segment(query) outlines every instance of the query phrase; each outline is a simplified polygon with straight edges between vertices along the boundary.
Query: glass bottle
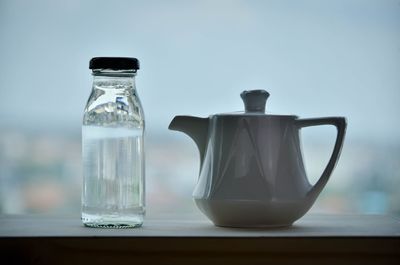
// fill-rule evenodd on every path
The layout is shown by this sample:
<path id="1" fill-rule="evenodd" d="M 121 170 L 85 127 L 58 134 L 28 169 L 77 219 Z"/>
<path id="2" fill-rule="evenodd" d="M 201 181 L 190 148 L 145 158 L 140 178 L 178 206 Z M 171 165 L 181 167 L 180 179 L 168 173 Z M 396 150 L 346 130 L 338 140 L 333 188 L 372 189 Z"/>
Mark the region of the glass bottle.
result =
<path id="1" fill-rule="evenodd" d="M 145 188 L 144 131 L 145 127 L 143 110 L 135 86 L 135 76 L 139 66 L 139 61 L 135 58 L 103 57 L 91 58 L 89 69 L 92 69 L 93 81 L 93 87 L 84 111 L 82 134 L 83 179 L 82 200 L 82 214 L 81 218 L 84 225 L 91 227 L 120 228 L 138 227 L 142 225 L 145 212 Z"/>

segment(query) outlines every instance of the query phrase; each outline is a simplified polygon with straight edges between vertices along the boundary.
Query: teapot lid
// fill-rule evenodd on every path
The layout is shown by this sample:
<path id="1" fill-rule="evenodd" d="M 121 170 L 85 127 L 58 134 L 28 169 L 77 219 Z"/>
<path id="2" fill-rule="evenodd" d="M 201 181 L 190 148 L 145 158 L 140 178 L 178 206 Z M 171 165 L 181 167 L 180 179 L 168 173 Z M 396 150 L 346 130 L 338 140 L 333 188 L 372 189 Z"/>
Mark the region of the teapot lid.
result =
<path id="1" fill-rule="evenodd" d="M 247 116 L 249 115 L 253 116 L 254 115 L 258 116 L 277 117 L 275 116 L 284 117 L 291 117 L 298 118 L 294 115 L 275 115 L 265 113 L 266 102 L 270 94 L 266 90 L 260 89 L 256 90 L 247 90 L 243 91 L 240 95 L 244 103 L 245 111 L 236 112 L 232 113 L 228 113 L 218 114 L 218 116 L 224 116 L 229 115 L 227 116 L 236 115 L 234 116 L 243 115 Z"/>
<path id="2" fill-rule="evenodd" d="M 243 91 L 240 95 L 244 103 L 245 107 L 245 112 L 248 113 L 265 113 L 265 109 L 266 101 L 270 95 L 267 91 L 261 89 L 259 90 L 251 90 L 247 91 L 247 90 Z"/>

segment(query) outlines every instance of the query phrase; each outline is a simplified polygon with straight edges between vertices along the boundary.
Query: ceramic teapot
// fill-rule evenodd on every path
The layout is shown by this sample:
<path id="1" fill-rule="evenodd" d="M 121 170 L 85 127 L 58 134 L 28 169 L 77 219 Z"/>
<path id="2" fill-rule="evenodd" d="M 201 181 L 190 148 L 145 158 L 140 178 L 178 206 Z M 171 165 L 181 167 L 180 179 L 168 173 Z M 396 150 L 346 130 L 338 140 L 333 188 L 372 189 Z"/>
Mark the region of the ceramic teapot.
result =
<path id="1" fill-rule="evenodd" d="M 265 103 L 270 93 L 263 90 L 242 91 L 241 96 L 245 105 L 245 112 L 212 115 L 207 118 L 203 118 L 188 116 L 176 116 L 169 125 L 169 129 L 184 132 L 193 139 L 199 149 L 201 162 L 198 181 L 193 193 L 194 200 L 199 209 L 217 226 L 238 227 L 265 227 L 288 226 L 301 217 L 310 209 L 319 194 L 326 184 L 332 172 L 339 157 L 343 143 L 346 127 L 346 119 L 342 117 L 330 117 L 306 119 L 301 119 L 293 115 L 273 115 L 265 114 Z M 299 137 L 301 128 L 318 125 L 334 125 L 337 129 L 337 135 L 333 151 L 328 163 L 321 176 L 315 185 L 311 185 L 308 180 L 303 163 Z"/>

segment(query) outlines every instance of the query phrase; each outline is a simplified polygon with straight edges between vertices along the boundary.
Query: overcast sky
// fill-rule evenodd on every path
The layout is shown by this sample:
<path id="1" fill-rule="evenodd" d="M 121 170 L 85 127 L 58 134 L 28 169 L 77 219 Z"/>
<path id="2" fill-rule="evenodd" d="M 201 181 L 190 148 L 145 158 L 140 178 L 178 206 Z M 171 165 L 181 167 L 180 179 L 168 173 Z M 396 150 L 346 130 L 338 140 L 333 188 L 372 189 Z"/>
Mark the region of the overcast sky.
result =
<path id="1" fill-rule="evenodd" d="M 266 109 L 274 113 L 296 114 L 302 117 L 333 116 L 347 116 L 349 125 L 348 136 L 352 139 L 399 141 L 400 129 L 400 1 L 214 1 L 114 1 L 40 0 L 36 1 L 0 0 L 0 128 L 17 127 L 25 123 L 28 127 L 49 130 L 53 128 L 69 128 L 76 131 L 80 130 L 83 109 L 91 89 L 91 78 L 88 62 L 93 56 L 121 56 L 138 57 L 142 66 L 137 77 L 137 86 L 146 114 L 147 129 L 149 133 L 166 133 L 168 124 L 175 114 L 186 114 L 205 116 L 215 113 L 241 110 L 243 105 L 239 95 L 242 90 L 262 87 L 272 93 Z"/>

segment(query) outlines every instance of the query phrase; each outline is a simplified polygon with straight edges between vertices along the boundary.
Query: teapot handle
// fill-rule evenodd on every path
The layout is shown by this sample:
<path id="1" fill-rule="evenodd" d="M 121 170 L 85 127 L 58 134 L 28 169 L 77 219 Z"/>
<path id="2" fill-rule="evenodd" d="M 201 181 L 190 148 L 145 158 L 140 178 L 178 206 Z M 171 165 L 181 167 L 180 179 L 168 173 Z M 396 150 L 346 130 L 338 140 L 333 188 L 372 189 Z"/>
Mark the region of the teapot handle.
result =
<path id="1" fill-rule="evenodd" d="M 296 124 L 299 129 L 305 127 L 323 125 L 332 125 L 336 127 L 337 131 L 337 135 L 333 151 L 328 163 L 319 179 L 316 183 L 310 190 L 307 195 L 310 199 L 315 200 L 326 184 L 337 162 L 342 148 L 346 130 L 347 125 L 346 118 L 342 117 L 327 117 L 323 118 L 300 119 L 296 120 Z"/>

